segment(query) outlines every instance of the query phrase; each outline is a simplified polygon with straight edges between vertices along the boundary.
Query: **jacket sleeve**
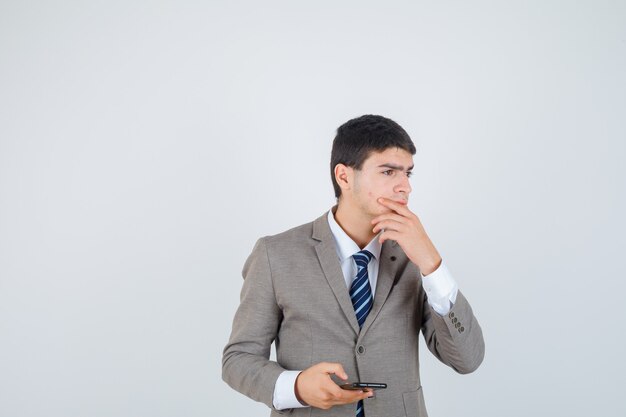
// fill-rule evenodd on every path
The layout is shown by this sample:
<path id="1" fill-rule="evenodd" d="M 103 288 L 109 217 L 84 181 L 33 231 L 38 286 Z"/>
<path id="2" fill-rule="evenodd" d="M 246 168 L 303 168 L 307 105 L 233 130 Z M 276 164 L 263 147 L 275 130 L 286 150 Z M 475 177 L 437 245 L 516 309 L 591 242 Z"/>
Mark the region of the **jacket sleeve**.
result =
<path id="1" fill-rule="evenodd" d="M 222 366 L 222 378 L 232 388 L 257 401 L 264 403 L 273 409 L 273 392 L 277 378 L 285 370 L 278 363 L 269 360 L 271 344 L 276 337 L 282 318 L 282 313 L 276 301 L 272 281 L 271 269 L 266 244 L 266 238 L 261 238 L 256 243 L 253 250 L 244 265 L 242 273 L 244 281 L 240 297 L 240 304 L 234 317 L 230 339 L 223 351 Z"/>
<path id="2" fill-rule="evenodd" d="M 423 312 L 422 331 L 428 348 L 439 360 L 461 374 L 471 373 L 477 369 L 484 359 L 485 347 L 482 331 L 476 319 L 468 302 L 463 294 L 459 291 L 454 305 L 446 315 L 442 316 L 435 312 L 428 303 L 424 293 L 422 303 Z"/>

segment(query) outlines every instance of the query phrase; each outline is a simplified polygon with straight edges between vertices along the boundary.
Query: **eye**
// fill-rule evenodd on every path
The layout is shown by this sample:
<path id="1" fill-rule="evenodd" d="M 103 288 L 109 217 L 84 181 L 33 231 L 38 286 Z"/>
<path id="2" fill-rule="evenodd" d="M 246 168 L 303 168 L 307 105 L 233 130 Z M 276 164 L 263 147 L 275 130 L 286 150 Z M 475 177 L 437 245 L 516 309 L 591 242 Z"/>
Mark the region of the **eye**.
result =
<path id="1" fill-rule="evenodd" d="M 390 169 L 390 170 L 383 171 L 382 173 L 387 176 L 389 176 L 393 174 L 393 170 Z"/>
<path id="2" fill-rule="evenodd" d="M 413 174 L 414 173 L 410 171 L 406 173 L 408 178 L 410 178 Z"/>

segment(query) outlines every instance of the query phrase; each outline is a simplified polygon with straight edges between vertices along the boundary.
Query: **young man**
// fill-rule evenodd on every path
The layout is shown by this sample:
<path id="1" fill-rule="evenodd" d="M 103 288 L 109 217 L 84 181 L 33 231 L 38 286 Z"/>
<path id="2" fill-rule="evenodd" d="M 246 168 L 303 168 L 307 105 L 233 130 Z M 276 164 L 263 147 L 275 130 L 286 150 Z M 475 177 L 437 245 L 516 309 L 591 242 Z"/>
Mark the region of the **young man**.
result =
<path id="1" fill-rule="evenodd" d="M 331 176 L 338 203 L 318 219 L 274 236 L 259 238 L 243 269 L 244 283 L 230 338 L 223 355 L 223 379 L 236 390 L 273 408 L 270 415 L 368 417 L 427 416 L 419 373 L 418 336 L 421 329 L 430 351 L 441 361 L 460 373 L 473 372 L 485 356 L 482 332 L 469 304 L 458 288 L 418 218 L 407 206 L 411 188 L 409 182 L 416 148 L 408 135 L 396 122 L 380 116 L 366 115 L 347 122 L 338 129 L 331 153 Z M 387 383 L 387 388 L 378 391 L 344 390 L 339 385 L 347 381 Z M 277 361 L 269 361 L 270 345 L 275 342 Z"/>

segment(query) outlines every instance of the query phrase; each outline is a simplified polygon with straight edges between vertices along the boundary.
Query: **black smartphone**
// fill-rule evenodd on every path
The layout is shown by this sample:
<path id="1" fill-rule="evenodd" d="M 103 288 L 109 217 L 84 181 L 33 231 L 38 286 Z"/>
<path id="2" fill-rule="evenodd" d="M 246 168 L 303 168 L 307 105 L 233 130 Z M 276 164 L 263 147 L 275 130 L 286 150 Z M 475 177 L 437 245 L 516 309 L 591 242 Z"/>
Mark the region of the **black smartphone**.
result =
<path id="1" fill-rule="evenodd" d="M 387 388 L 387 384 L 385 383 L 358 382 L 351 382 L 353 383 L 348 383 L 340 385 L 340 388 L 348 390 L 357 390 L 368 389 L 372 390 L 379 389 L 383 389 Z"/>

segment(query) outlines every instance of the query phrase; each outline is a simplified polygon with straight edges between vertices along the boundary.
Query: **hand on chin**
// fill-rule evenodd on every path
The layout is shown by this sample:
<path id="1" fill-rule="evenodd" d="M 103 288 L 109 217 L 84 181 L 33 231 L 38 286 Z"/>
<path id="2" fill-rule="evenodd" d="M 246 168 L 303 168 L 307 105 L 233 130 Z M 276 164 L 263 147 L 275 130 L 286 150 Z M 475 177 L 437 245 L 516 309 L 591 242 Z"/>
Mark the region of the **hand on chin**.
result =
<path id="1" fill-rule="evenodd" d="M 376 211 L 377 215 L 385 214 L 389 213 L 393 213 L 394 211 L 393 209 L 382 204 L 377 201 L 376 203 L 377 205 L 377 209 Z M 387 198 L 388 200 L 397 201 L 395 200 L 394 200 Z"/>

